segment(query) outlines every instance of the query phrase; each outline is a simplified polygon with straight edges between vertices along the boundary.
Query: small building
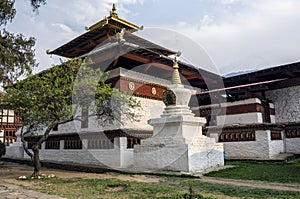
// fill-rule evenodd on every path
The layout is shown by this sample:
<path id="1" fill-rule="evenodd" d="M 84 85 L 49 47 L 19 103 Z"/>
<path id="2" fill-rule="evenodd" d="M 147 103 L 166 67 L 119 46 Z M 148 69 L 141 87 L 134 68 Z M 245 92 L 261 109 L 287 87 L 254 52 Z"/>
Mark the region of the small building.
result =
<path id="1" fill-rule="evenodd" d="M 9 144 L 10 144 L 16 141 L 16 137 L 15 132 L 22 126 L 19 116 L 18 118 L 13 110 L 2 109 L 1 111 L 0 109 L 0 141 L 6 145 L 9 146 Z"/>

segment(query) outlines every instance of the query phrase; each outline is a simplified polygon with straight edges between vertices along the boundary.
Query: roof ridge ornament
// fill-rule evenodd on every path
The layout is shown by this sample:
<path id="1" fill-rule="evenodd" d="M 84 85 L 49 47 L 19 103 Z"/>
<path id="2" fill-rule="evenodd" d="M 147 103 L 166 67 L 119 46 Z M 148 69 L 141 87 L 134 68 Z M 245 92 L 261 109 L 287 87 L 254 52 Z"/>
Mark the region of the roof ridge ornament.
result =
<path id="1" fill-rule="evenodd" d="M 124 36 L 126 29 L 125 28 L 121 28 L 123 29 L 118 33 L 116 35 L 117 39 L 120 43 L 124 43 L 125 41 Z"/>
<path id="2" fill-rule="evenodd" d="M 113 3 L 112 10 L 110 12 L 110 16 L 113 17 L 118 17 L 117 10 L 115 4 L 116 3 Z"/>

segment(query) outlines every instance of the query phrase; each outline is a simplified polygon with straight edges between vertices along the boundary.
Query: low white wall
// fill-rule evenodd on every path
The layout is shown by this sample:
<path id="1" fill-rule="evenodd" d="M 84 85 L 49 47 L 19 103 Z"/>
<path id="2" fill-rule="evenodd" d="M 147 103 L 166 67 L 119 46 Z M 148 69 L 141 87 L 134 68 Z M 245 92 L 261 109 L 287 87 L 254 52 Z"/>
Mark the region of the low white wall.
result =
<path id="1" fill-rule="evenodd" d="M 114 138 L 114 149 L 87 149 L 85 143 L 87 143 L 86 140 L 82 140 L 83 144 L 83 149 L 63 149 L 64 147 L 63 140 L 61 140 L 60 145 L 60 149 L 55 150 L 53 149 L 45 149 L 45 143 L 43 143 L 40 152 L 40 160 L 46 160 L 62 162 L 71 162 L 84 164 L 99 165 L 103 165 L 108 167 L 117 169 L 120 168 L 124 168 L 128 167 L 133 164 L 133 149 L 127 149 L 127 137 Z M 7 152 L 5 157 L 16 158 L 30 158 L 23 150 L 22 146 L 19 142 L 13 144 L 7 148 Z"/>
<path id="2" fill-rule="evenodd" d="M 284 141 L 282 140 L 271 140 L 271 134 L 270 130 L 266 130 L 266 131 L 261 130 L 259 131 L 255 131 L 256 141 L 251 141 L 229 142 L 224 142 L 224 148 L 228 158 L 234 158 L 261 159 L 268 159 L 275 155 L 285 151 L 284 146 Z"/>

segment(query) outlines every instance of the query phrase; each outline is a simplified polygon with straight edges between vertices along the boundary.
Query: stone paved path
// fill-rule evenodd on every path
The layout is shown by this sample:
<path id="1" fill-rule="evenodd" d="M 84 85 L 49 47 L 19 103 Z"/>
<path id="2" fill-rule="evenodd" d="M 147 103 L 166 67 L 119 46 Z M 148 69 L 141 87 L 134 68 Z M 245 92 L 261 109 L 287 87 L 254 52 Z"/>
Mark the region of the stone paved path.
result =
<path id="1" fill-rule="evenodd" d="M 1 182 L 1 179 L 0 182 L 0 199 L 64 199 L 61 197 L 49 195 L 42 193 L 30 190 L 23 189 L 22 187 L 7 183 L 8 182 Z"/>

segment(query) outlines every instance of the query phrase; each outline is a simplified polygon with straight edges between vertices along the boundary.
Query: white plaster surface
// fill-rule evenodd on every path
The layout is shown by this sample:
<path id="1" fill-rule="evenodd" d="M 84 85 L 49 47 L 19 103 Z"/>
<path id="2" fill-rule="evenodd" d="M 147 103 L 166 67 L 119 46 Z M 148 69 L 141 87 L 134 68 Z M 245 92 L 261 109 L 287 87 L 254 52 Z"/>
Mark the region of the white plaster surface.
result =
<path id="1" fill-rule="evenodd" d="M 257 98 L 251 98 L 243 100 L 242 100 L 231 102 L 224 102 L 219 104 L 215 104 L 200 106 L 202 108 L 208 108 L 212 107 L 216 108 L 221 107 L 226 107 L 242 105 L 253 104 L 261 104 L 261 100 Z"/>
<path id="2" fill-rule="evenodd" d="M 261 130 L 259 131 L 255 131 L 256 139 L 256 141 L 252 141 L 232 142 L 224 142 L 224 149 L 227 154 L 228 159 L 229 158 L 237 158 L 258 159 L 268 159 L 275 155 L 280 153 L 281 152 L 285 152 L 284 145 L 284 141 L 282 140 L 275 140 L 271 141 L 270 129 L 265 131 Z"/>
<path id="3" fill-rule="evenodd" d="M 262 115 L 262 113 L 243 113 L 243 114 L 225 115 L 217 116 L 217 124 L 220 125 L 241 124 L 246 124 L 261 123 L 263 122 Z"/>
<path id="4" fill-rule="evenodd" d="M 219 109 L 224 108 L 235 106 L 253 104 L 261 104 L 261 100 L 257 98 L 249 98 L 251 99 L 247 99 L 233 102 L 226 102 L 218 104 L 207 105 L 198 107 L 193 107 L 192 109 L 197 111 L 200 108 L 211 108 L 213 112 L 215 112 L 216 115 L 217 125 L 221 125 L 240 124 L 244 124 L 261 123 L 263 122 L 262 113 L 257 112 L 247 113 L 238 114 L 226 115 L 218 115 Z M 271 117 L 272 122 L 275 122 L 275 119 Z M 271 106 L 273 106 L 272 103 Z"/>
<path id="5" fill-rule="evenodd" d="M 268 91 L 266 93 L 266 97 L 271 100 L 273 101 L 275 108 L 275 112 L 276 122 L 295 122 L 300 121 L 300 86 L 294 86 L 296 87 L 291 87 L 280 89 Z"/>
<path id="6" fill-rule="evenodd" d="M 122 126 L 123 128 L 136 129 L 143 130 L 147 130 L 152 131 L 152 126 L 148 124 L 148 120 L 152 118 L 156 118 L 160 116 L 163 112 L 165 106 L 163 102 L 159 100 L 148 99 L 144 98 L 135 98 L 140 101 L 141 107 L 142 108 L 138 110 L 139 112 L 137 113 L 141 115 L 141 116 L 138 121 L 124 121 L 124 126 Z"/>
<path id="7" fill-rule="evenodd" d="M 101 165 L 116 169 L 121 168 L 127 168 L 133 164 L 133 149 L 127 149 L 127 137 L 122 137 L 120 138 L 115 138 L 114 143 L 114 149 L 87 149 L 84 146 L 83 149 L 70 149 L 66 150 L 62 148 L 64 148 L 63 141 L 61 141 L 60 148 L 59 150 L 48 149 L 44 149 L 44 145 L 40 151 L 40 160 L 46 160 L 62 162 L 71 162 L 84 164 L 97 165 Z M 5 157 L 18 158 L 30 158 L 25 152 L 24 154 L 23 148 L 20 142 L 14 142 L 11 146 L 7 147 L 7 152 Z M 83 143 L 86 143 L 86 140 L 82 140 Z"/>
<path id="8" fill-rule="evenodd" d="M 282 153 L 286 152 L 284 140 L 270 140 L 269 147 L 269 156 L 271 157 L 280 153 Z M 281 135 L 282 139 L 284 137 L 284 133 L 282 130 Z"/>
<path id="9" fill-rule="evenodd" d="M 99 125 L 96 117 L 89 117 L 89 123 L 88 128 L 81 128 L 81 121 L 74 121 L 63 124 L 58 126 L 58 131 L 52 131 L 51 133 L 52 135 L 72 133 L 78 133 L 97 132 L 101 132 L 106 130 L 123 129 L 131 129 L 144 130 L 151 131 L 153 127 L 148 124 L 148 121 L 150 118 L 159 117 L 162 113 L 165 106 L 163 102 L 159 100 L 147 99 L 146 98 L 134 97 L 141 103 L 141 108 L 135 108 L 134 110 L 138 114 L 142 116 L 135 121 L 131 121 L 127 119 L 123 118 L 122 119 L 123 124 L 116 121 L 111 124 L 107 124 L 104 126 Z M 43 134 L 44 131 L 39 131 L 38 134 Z M 81 109 L 78 114 L 76 115 L 81 115 Z"/>
<path id="10" fill-rule="evenodd" d="M 286 138 L 285 143 L 286 141 L 286 152 L 289 153 L 300 154 L 300 138 Z"/>
<path id="11" fill-rule="evenodd" d="M 276 123 L 276 119 L 275 115 L 270 115 L 271 124 L 272 123 Z"/>

